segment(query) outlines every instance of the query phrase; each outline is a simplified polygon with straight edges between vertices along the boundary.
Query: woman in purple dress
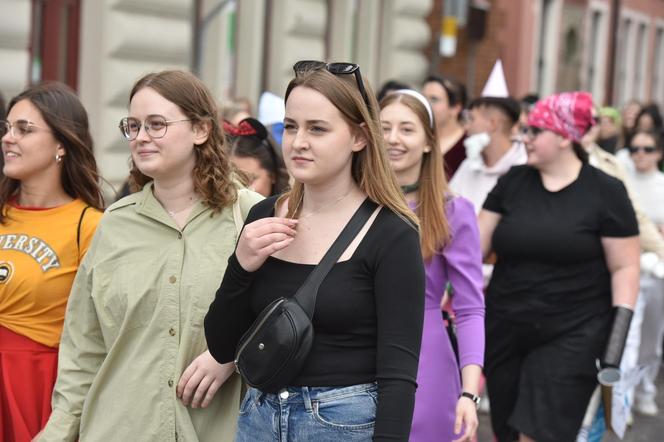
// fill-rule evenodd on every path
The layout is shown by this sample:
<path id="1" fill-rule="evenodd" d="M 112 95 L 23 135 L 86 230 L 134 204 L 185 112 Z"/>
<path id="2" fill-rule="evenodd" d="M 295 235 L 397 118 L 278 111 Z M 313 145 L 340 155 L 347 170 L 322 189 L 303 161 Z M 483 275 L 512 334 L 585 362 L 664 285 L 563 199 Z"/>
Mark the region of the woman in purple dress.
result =
<path id="1" fill-rule="evenodd" d="M 420 94 L 411 90 L 400 90 L 381 100 L 381 121 L 389 160 L 408 202 L 420 217 L 421 243 L 426 269 L 426 292 L 424 326 L 417 379 L 418 385 L 415 408 L 410 438 L 411 442 L 444 442 L 473 440 L 478 426 L 476 407 L 479 403 L 478 392 L 484 353 L 484 300 L 482 290 L 481 253 L 477 221 L 472 204 L 463 198 L 449 195 L 442 167 L 432 111 L 426 99 Z M 459 356 L 458 363 L 441 315 L 441 300 L 449 283 L 452 287 L 451 304 L 455 317 Z"/>

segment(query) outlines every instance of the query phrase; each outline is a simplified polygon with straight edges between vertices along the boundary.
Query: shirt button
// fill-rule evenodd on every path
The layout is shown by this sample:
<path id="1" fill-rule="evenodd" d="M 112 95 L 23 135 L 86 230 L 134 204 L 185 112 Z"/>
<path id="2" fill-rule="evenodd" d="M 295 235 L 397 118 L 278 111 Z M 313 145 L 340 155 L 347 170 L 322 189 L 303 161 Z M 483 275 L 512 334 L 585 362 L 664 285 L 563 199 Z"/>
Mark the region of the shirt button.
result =
<path id="1" fill-rule="evenodd" d="M 170 336 L 175 336 L 176 332 L 174 328 L 170 328 L 169 331 Z"/>
<path id="2" fill-rule="evenodd" d="M 173 387 L 173 383 L 174 384 L 172 379 L 169 379 L 168 381 L 168 385 L 169 387 Z"/>
<path id="3" fill-rule="evenodd" d="M 288 399 L 289 395 L 289 392 L 284 390 L 279 394 L 280 398 L 284 400 Z"/>
<path id="4" fill-rule="evenodd" d="M 174 284 L 177 280 L 176 276 L 173 275 L 169 277 L 169 282 L 172 284 Z"/>

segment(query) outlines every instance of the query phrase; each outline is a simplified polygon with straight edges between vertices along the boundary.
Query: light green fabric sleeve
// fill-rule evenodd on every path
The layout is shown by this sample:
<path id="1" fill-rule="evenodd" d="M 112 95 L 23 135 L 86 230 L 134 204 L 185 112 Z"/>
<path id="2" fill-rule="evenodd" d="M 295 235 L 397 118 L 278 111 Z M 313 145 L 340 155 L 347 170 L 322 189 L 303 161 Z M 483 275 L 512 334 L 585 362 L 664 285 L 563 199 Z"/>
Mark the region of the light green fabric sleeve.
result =
<path id="1" fill-rule="evenodd" d="M 100 236 L 98 232 L 76 275 L 68 302 L 58 358 L 58 374 L 52 397 L 52 413 L 45 428 L 36 440 L 40 442 L 51 442 L 76 441 L 79 437 L 80 418 L 86 397 L 95 376 L 106 355 L 106 351 L 95 308 L 91 297 L 92 289 L 92 275 L 89 269 L 89 264 L 94 258 L 97 240 Z"/>

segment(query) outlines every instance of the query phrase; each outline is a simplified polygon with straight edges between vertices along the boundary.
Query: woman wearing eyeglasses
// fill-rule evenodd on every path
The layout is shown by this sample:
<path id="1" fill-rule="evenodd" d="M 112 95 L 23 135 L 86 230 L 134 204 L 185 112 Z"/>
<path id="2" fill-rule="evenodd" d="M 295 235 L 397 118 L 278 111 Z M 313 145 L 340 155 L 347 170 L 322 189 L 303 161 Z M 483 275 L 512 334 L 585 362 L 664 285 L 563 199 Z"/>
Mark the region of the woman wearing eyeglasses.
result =
<path id="1" fill-rule="evenodd" d="M 417 381 L 418 385 L 413 423 L 409 441 L 414 442 L 450 441 L 469 442 L 473 440 L 478 426 L 476 406 L 479 402 L 479 387 L 484 355 L 484 299 L 479 234 L 475 209 L 470 201 L 449 194 L 436 141 L 436 129 L 430 105 L 422 95 L 412 90 L 398 90 L 381 100 L 381 122 L 389 160 L 408 202 L 420 219 L 422 249 L 426 273 L 426 301 L 424 327 Z M 459 357 L 458 362 L 440 313 L 441 299 L 448 283 L 454 287 L 451 303 L 455 318 Z"/>
<path id="2" fill-rule="evenodd" d="M 230 160 L 237 168 L 247 174 L 250 181 L 249 185 L 251 189 L 266 197 L 279 195 L 288 189 L 289 176 L 284 164 L 281 152 L 275 145 L 275 141 L 269 136 L 266 128 L 257 120 L 253 118 L 246 118 L 239 122 L 237 126 L 224 120 L 224 132 L 230 139 Z"/>
<path id="3" fill-rule="evenodd" d="M 238 186 L 223 147 L 224 141 L 214 100 L 205 86 L 192 74 L 180 71 L 165 71 L 146 75 L 135 84 L 130 93 L 129 116 L 121 120 L 120 129 L 130 144 L 132 183 L 141 190 L 109 206 L 72 289 L 64 326 L 56 385 L 53 396 L 53 413 L 39 441 L 112 440 L 163 441 L 231 441 L 234 433 L 240 396 L 240 381 L 231 364 L 219 365 L 208 353 L 203 332 L 203 317 L 221 280 L 221 274 L 232 251 L 244 216 L 260 196 Z"/>
<path id="4" fill-rule="evenodd" d="M 589 165 L 580 141 L 592 123 L 592 96 L 583 92 L 570 92 L 551 96 L 537 102 L 529 116 L 525 139 L 528 155 L 528 165 L 514 167 L 500 179 L 487 198 L 479 218 L 483 254 L 495 252 L 498 259 L 487 291 L 486 342 L 485 370 L 490 401 L 492 426 L 498 441 L 559 441 L 576 440 L 590 397 L 597 383 L 596 359 L 602 361 L 603 368 L 619 364 L 624 340 L 609 338 L 626 336 L 638 290 L 639 264 L 639 244 L 636 218 L 624 186 L 616 179 Z"/>
<path id="5" fill-rule="evenodd" d="M 59 346 L 66 306 L 74 276 L 87 250 L 101 215 L 103 201 L 99 186 L 99 176 L 92 150 L 93 144 L 88 125 L 87 113 L 73 91 L 58 82 L 29 87 L 10 101 L 6 121 L 0 122 L 2 137 L 3 170 L 0 183 L 0 440 L 22 442 L 30 441 L 46 423 L 51 410 L 51 395 L 56 376 Z"/>
<path id="6" fill-rule="evenodd" d="M 234 361 L 239 339 L 266 306 L 279 297 L 292 297 L 350 219 L 367 198 L 379 205 L 362 229 L 325 278 L 318 291 L 313 318 L 313 343 L 302 372 L 275 394 L 250 388 L 241 404 L 236 441 L 408 441 L 413 411 L 424 305 L 424 275 L 415 215 L 408 207 L 390 169 L 382 143 L 375 98 L 360 75 L 358 65 L 344 63 L 298 62 L 294 67 L 296 76 L 287 87 L 283 149 L 286 166 L 296 182 L 284 196 L 268 198 L 252 209 L 220 287 L 204 322 L 210 352 L 221 364 Z"/>

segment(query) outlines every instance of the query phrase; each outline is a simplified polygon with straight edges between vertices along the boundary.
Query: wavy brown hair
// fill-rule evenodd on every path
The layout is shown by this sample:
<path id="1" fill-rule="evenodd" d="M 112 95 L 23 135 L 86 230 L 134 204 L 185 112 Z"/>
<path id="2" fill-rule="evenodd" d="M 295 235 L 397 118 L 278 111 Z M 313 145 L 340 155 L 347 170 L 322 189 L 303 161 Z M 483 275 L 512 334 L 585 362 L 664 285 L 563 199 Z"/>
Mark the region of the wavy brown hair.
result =
<path id="1" fill-rule="evenodd" d="M 102 193 L 99 185 L 101 179 L 93 152 L 93 140 L 89 130 L 88 116 L 86 111 L 74 91 L 64 84 L 56 82 L 45 82 L 28 88 L 13 98 L 8 104 L 7 113 L 20 101 L 27 100 L 38 109 L 42 117 L 55 138 L 65 150 L 67 154 L 62 157 L 61 182 L 64 190 L 70 197 L 84 201 L 89 206 L 102 210 L 104 205 Z M 0 178 L 0 207 L 4 207 L 9 199 L 19 191 L 21 182 L 3 175 Z M 0 223 L 4 223 L 5 213 L 4 208 L 0 213 Z"/>
<path id="2" fill-rule="evenodd" d="M 429 115 L 424 105 L 415 98 L 406 94 L 402 94 L 397 91 L 386 96 L 380 103 L 381 110 L 392 104 L 400 103 L 409 108 L 417 117 L 425 133 L 426 145 L 430 146 L 431 150 L 423 155 L 419 180 L 418 203 L 415 211 L 420 220 L 421 242 L 421 248 L 424 259 L 428 260 L 445 246 L 449 240 L 450 234 L 450 229 L 445 210 L 445 199 L 448 192 L 448 185 L 445 177 L 441 151 L 437 139 L 436 126 L 429 123 Z"/>
<path id="3" fill-rule="evenodd" d="M 375 96 L 367 80 L 363 79 L 372 109 L 368 108 L 358 88 L 354 75 L 335 75 L 324 69 L 317 69 L 297 74 L 289 83 L 285 96 L 286 102 L 294 87 L 305 87 L 317 91 L 327 98 L 340 112 L 352 130 L 364 130 L 367 138 L 367 147 L 353 154 L 351 168 L 352 177 L 362 191 L 373 201 L 391 210 L 415 227 L 419 225 L 417 217 L 408 206 L 392 171 L 384 149 Z M 291 190 L 278 199 L 277 205 L 288 198 L 288 217 L 298 216 L 304 194 L 304 187 L 301 182 L 295 181 Z"/>
<path id="4" fill-rule="evenodd" d="M 232 205 L 237 197 L 237 188 L 234 181 L 239 181 L 225 151 L 225 139 L 219 121 L 217 106 L 208 88 L 193 74 L 179 70 L 167 70 L 156 73 L 147 74 L 136 82 L 130 93 L 129 102 L 142 88 L 150 88 L 169 101 L 177 105 L 187 117 L 193 125 L 209 125 L 209 136 L 203 144 L 195 146 L 195 165 L 193 171 L 194 191 L 200 196 L 203 203 L 215 212 L 219 212 L 225 207 Z M 133 191 L 139 190 L 152 179 L 140 171 L 130 158 L 130 186 Z"/>

